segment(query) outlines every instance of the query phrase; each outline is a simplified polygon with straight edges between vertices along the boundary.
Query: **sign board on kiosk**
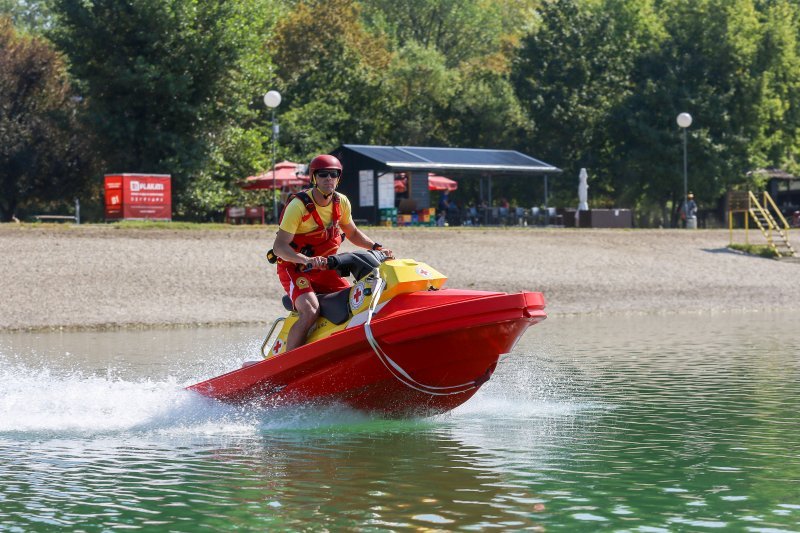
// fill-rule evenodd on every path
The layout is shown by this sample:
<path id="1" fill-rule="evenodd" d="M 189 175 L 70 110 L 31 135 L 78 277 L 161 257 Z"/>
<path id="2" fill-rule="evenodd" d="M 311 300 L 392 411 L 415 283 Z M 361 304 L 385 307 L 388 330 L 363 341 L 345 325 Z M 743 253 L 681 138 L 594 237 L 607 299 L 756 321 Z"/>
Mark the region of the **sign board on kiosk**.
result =
<path id="1" fill-rule="evenodd" d="M 171 176 L 155 174 L 125 174 L 105 174 L 104 188 L 105 192 L 105 220 L 171 220 Z"/>

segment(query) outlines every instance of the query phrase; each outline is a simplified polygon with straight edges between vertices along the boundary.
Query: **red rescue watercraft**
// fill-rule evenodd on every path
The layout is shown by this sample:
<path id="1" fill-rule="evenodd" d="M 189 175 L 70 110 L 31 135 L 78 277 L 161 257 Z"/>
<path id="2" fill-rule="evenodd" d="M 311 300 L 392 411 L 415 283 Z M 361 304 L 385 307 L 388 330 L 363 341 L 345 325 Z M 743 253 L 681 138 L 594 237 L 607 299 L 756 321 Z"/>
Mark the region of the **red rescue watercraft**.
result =
<path id="1" fill-rule="evenodd" d="M 277 406 L 302 403 L 343 404 L 355 409 L 393 417 L 426 416 L 448 411 L 467 401 L 491 376 L 501 355 L 509 353 L 528 327 L 545 319 L 543 294 L 536 292 L 506 293 L 442 288 L 447 278 L 428 265 L 409 259 L 386 259 L 381 252 L 368 251 L 341 254 L 329 257 L 329 268 L 337 268 L 342 275 L 353 275 L 357 281 L 351 288 L 332 294 L 320 296 L 321 316 L 311 329 L 306 345 L 285 352 L 286 335 L 298 316 L 294 312 L 275 321 L 262 346 L 263 360 L 189 387 L 193 391 L 222 401 L 238 403 L 255 401 Z M 271 343 L 273 332 L 282 321 L 284 326 Z"/>

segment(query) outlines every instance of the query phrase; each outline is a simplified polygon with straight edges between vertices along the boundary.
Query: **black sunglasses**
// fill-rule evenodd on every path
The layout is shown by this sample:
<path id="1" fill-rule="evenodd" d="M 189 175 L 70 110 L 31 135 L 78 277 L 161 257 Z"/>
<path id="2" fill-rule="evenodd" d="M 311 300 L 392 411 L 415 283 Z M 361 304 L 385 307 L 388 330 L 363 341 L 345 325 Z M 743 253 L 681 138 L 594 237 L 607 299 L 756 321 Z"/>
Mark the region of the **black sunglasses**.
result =
<path id="1" fill-rule="evenodd" d="M 337 170 L 320 170 L 315 173 L 315 177 L 324 179 L 327 178 L 338 178 L 340 174 L 341 173 Z"/>

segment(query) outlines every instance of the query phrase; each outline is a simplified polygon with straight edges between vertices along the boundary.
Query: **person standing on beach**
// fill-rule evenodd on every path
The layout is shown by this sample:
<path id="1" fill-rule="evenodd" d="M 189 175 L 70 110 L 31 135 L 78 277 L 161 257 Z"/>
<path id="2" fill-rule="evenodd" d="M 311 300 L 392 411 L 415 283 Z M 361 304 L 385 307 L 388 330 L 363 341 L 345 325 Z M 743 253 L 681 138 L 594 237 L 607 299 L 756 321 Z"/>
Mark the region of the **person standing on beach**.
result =
<path id="1" fill-rule="evenodd" d="M 319 155 L 312 160 L 308 167 L 312 188 L 296 194 L 283 211 L 273 249 L 277 259 L 279 278 L 300 317 L 288 333 L 287 351 L 303 345 L 309 330 L 319 315 L 319 301 L 315 293 L 325 294 L 348 288 L 350 283 L 338 275 L 337 270 L 327 270 L 327 257 L 336 254 L 345 236 L 355 245 L 366 249 L 380 250 L 389 257 L 393 257 L 393 253 L 365 235 L 355 224 L 351 215 L 351 205 L 348 198 L 335 190 L 341 177 L 343 168 L 340 161 L 332 155 Z M 312 268 L 307 271 L 300 271 L 306 265 Z"/>
<path id="2" fill-rule="evenodd" d="M 698 208 L 692 192 L 689 192 L 687 196 L 687 200 L 684 205 L 681 215 L 685 222 L 685 227 L 688 229 L 697 229 L 697 214 Z"/>
<path id="3" fill-rule="evenodd" d="M 450 201 L 448 192 L 444 191 L 441 196 L 438 205 L 437 222 L 437 226 L 444 227 L 445 223 L 450 207 Z"/>

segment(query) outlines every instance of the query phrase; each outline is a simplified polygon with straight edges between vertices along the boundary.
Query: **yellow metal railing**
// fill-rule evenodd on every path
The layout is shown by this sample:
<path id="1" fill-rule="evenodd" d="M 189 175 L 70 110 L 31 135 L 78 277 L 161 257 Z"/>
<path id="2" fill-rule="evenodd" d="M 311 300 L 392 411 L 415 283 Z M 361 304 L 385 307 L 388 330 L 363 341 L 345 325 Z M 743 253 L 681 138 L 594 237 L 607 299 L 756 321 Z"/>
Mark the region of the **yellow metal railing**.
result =
<path id="1" fill-rule="evenodd" d="M 764 191 L 764 204 L 767 206 L 771 206 L 773 211 L 777 214 L 778 218 L 782 223 L 784 231 L 785 229 L 788 233 L 790 226 L 780 210 L 778 208 L 771 196 L 768 192 Z"/>
<path id="2" fill-rule="evenodd" d="M 776 244 L 776 237 L 772 234 L 777 232 L 777 237 L 781 242 L 785 255 L 794 256 L 794 251 L 789 243 L 788 236 L 789 225 L 767 191 L 763 191 L 763 206 L 752 191 L 748 191 L 748 211 L 745 215 L 746 244 L 749 244 L 748 218 L 751 216 L 766 239 L 770 247 L 774 250 L 778 257 L 782 257 L 783 255 Z M 783 228 L 779 225 L 769 208 L 771 207 L 783 224 Z"/>
<path id="3" fill-rule="evenodd" d="M 733 241 L 733 213 L 744 213 L 745 244 L 749 245 L 749 222 L 751 217 L 766 239 L 769 246 L 780 258 L 785 255 L 794 256 L 795 252 L 789 242 L 788 235 L 790 226 L 767 191 L 763 191 L 763 201 L 759 201 L 758 197 L 751 191 L 731 191 L 728 196 L 728 214 L 731 245 Z M 783 251 L 779 250 L 779 246 Z"/>
<path id="4" fill-rule="evenodd" d="M 744 213 L 745 236 L 746 244 L 749 245 L 748 214 L 750 204 L 750 200 L 747 192 L 741 191 L 729 191 L 727 195 L 729 230 L 730 244 L 733 244 L 734 214 L 737 213 Z"/>

